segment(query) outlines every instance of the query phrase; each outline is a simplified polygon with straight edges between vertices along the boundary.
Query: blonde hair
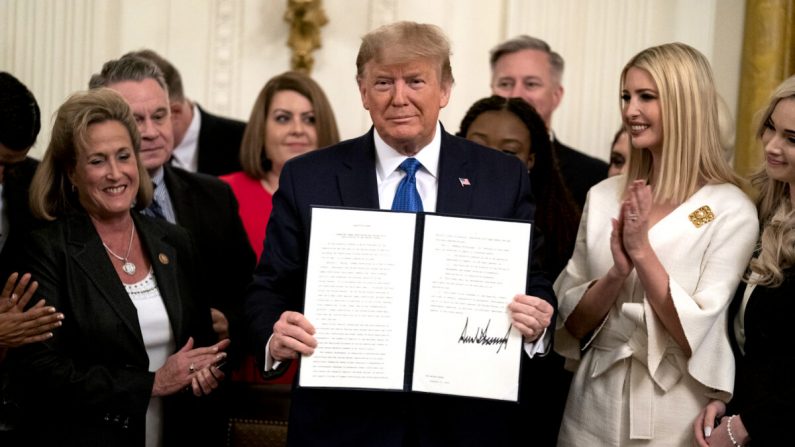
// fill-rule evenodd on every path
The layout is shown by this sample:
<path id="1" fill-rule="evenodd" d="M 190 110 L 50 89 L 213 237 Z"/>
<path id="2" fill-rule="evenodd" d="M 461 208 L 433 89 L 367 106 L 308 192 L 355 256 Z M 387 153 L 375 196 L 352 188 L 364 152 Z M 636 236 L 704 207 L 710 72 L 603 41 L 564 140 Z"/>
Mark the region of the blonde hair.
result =
<path id="1" fill-rule="evenodd" d="M 764 166 L 752 176 L 752 183 L 759 191 L 757 202 L 760 223 L 763 228 L 760 239 L 758 256 L 751 261 L 750 269 L 759 276 L 751 278 L 749 282 L 772 287 L 779 287 L 784 281 L 784 270 L 795 265 L 795 211 L 792 206 L 790 189 L 787 183 L 769 177 Z M 772 93 L 767 107 L 757 115 L 758 123 L 757 137 L 761 140 L 773 112 L 782 99 L 795 99 L 795 75 L 781 83 Z M 781 122 L 776 126 L 782 126 Z"/>
<path id="2" fill-rule="evenodd" d="M 406 21 L 401 21 L 379 27 L 363 36 L 356 62 L 357 70 L 357 82 L 361 82 L 364 75 L 365 65 L 371 60 L 381 63 L 385 53 L 388 49 L 390 57 L 394 58 L 388 63 L 400 63 L 419 58 L 427 58 L 439 64 L 440 83 L 444 85 L 452 85 L 454 81 L 450 60 L 451 50 L 450 43 L 442 30 L 438 26 Z"/>
<path id="3" fill-rule="evenodd" d="M 725 160 L 720 143 L 717 104 L 712 71 L 706 58 L 694 48 L 681 43 L 670 43 L 643 50 L 631 59 L 622 70 L 619 90 L 623 88 L 628 70 L 633 67 L 642 69 L 650 74 L 658 89 L 663 135 L 660 172 L 653 172 L 652 157 L 648 150 L 637 151 L 630 157 L 625 188 L 635 180 L 649 180 L 653 174 L 655 181 L 654 202 L 682 203 L 704 184 L 730 183 L 738 185 L 742 182 Z"/>
<path id="4" fill-rule="evenodd" d="M 276 76 L 270 79 L 261 90 L 254 104 L 242 139 L 240 157 L 243 171 L 252 178 L 263 179 L 272 166 L 266 156 L 265 151 L 266 128 L 269 108 L 276 93 L 289 90 L 301 94 L 311 103 L 314 111 L 318 148 L 322 148 L 337 143 L 340 139 L 335 117 L 327 97 L 319 85 L 309 77 L 301 73 L 290 71 Z"/>
<path id="5" fill-rule="evenodd" d="M 68 211 L 82 209 L 69 176 L 75 169 L 78 152 L 88 149 L 88 130 L 91 125 L 108 121 L 116 121 L 122 124 L 128 132 L 132 141 L 136 159 L 139 177 L 139 187 L 136 197 L 135 209 L 143 209 L 151 202 L 153 191 L 152 183 L 140 159 L 140 137 L 134 117 L 128 104 L 118 93 L 106 87 L 73 94 L 57 111 L 49 145 L 31 183 L 30 194 L 30 205 L 33 215 L 39 219 L 52 220 L 61 217 Z"/>

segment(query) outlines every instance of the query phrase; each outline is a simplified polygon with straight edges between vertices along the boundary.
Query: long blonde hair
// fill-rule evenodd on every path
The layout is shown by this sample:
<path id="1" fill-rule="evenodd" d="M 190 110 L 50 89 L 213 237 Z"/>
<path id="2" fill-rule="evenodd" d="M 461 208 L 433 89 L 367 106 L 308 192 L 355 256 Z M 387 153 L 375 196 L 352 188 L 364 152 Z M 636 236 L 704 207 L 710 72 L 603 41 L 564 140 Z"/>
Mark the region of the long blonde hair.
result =
<path id="1" fill-rule="evenodd" d="M 653 172 L 652 154 L 646 149 L 634 152 L 630 158 L 626 180 L 626 186 L 637 180 L 649 180 L 653 174 L 655 178 L 654 201 L 682 203 L 706 183 L 728 183 L 739 185 L 741 181 L 725 160 L 720 143 L 716 92 L 711 68 L 705 57 L 695 49 L 682 43 L 670 43 L 645 49 L 632 58 L 622 70 L 619 91 L 623 90 L 628 69 L 635 67 L 647 71 L 653 79 L 658 90 L 663 133 L 662 158 L 659 172 Z"/>
<path id="2" fill-rule="evenodd" d="M 752 176 L 752 183 L 759 191 L 757 202 L 760 223 L 763 228 L 759 244 L 759 255 L 750 262 L 750 269 L 759 276 L 751 278 L 749 282 L 772 287 L 779 287 L 784 281 L 784 270 L 795 266 L 795 211 L 792 206 L 790 190 L 787 183 L 770 178 L 763 167 Z M 757 136 L 760 141 L 773 112 L 782 99 L 795 99 L 795 75 L 781 83 L 771 95 L 768 105 L 758 116 Z"/>

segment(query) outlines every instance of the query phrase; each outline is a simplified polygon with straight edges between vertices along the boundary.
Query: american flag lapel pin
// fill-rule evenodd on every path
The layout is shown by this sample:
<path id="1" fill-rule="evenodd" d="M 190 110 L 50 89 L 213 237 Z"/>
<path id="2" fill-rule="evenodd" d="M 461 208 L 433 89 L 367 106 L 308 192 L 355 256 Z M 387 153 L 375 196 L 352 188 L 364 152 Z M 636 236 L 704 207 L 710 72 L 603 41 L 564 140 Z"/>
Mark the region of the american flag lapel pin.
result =
<path id="1" fill-rule="evenodd" d="M 469 179 L 467 178 L 458 178 L 459 182 L 462 187 L 471 186 L 471 183 Z"/>

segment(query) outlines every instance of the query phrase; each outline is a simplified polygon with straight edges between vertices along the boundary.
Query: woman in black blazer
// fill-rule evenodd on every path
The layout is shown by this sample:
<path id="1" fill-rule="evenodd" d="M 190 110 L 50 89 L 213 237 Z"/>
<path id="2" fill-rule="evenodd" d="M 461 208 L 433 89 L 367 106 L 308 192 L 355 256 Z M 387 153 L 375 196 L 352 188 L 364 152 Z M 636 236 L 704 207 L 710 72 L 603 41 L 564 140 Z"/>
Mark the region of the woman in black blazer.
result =
<path id="1" fill-rule="evenodd" d="M 730 310 L 730 329 L 737 362 L 734 395 L 728 406 L 714 400 L 704 409 L 694 423 L 695 436 L 700 446 L 765 446 L 794 445 L 795 441 L 789 425 L 795 417 L 795 381 L 795 351 L 792 346 L 792 317 L 795 313 L 795 75 L 786 80 L 774 91 L 757 133 L 764 146 L 765 167 L 752 178 L 760 192 L 757 203 L 762 227 L 758 255 L 751 261 L 749 277 L 739 286 Z"/>
<path id="2" fill-rule="evenodd" d="M 206 445 L 206 430 L 212 426 L 212 415 L 196 397 L 212 393 L 224 375 L 216 366 L 225 359 L 228 341 L 218 342 L 213 333 L 208 302 L 197 287 L 192 246 L 185 230 L 137 213 L 151 201 L 151 182 L 139 159 L 140 139 L 132 112 L 122 97 L 106 88 L 73 95 L 59 108 L 48 149 L 31 186 L 31 209 L 36 216 L 53 222 L 30 235 L 25 266 L 39 283 L 38 293 L 65 314 L 64 325 L 49 341 L 19 349 L 17 370 L 26 412 L 22 433 L 27 445 L 133 446 Z"/>

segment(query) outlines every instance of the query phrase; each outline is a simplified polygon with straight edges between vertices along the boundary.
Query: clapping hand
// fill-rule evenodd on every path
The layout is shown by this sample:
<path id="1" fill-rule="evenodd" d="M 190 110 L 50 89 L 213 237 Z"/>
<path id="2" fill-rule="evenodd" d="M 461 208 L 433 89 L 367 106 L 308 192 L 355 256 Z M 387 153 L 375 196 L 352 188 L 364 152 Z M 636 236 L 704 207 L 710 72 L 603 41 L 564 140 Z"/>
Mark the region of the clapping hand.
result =
<path id="1" fill-rule="evenodd" d="M 225 339 L 209 347 L 193 348 L 194 342 L 192 336 L 183 347 L 176 353 L 168 357 L 165 364 L 155 372 L 155 379 L 151 396 L 164 396 L 173 394 L 187 388 L 191 389 L 194 395 L 199 396 L 210 394 L 226 376 L 219 368 L 220 364 L 225 360 L 227 355 L 224 351 L 230 344 L 230 339 Z"/>
<path id="2" fill-rule="evenodd" d="M 650 248 L 648 237 L 649 225 L 649 216 L 653 201 L 652 196 L 651 187 L 642 180 L 635 180 L 629 187 L 627 198 L 622 203 L 623 220 L 622 225 L 622 241 L 625 252 L 633 259 L 645 250 Z"/>
<path id="3" fill-rule="evenodd" d="M 27 310 L 25 308 L 32 298 L 38 287 L 38 283 L 31 280 L 31 274 L 25 274 L 17 281 L 19 277 L 18 273 L 12 273 L 9 277 L 0 295 L 0 348 L 17 347 L 26 344 L 47 340 L 53 336 L 52 330 L 62 325 L 64 315 L 51 306 L 45 306 L 45 301 L 41 299 Z"/>
<path id="4" fill-rule="evenodd" d="M 211 308 L 211 318 L 213 327 L 213 331 L 218 335 L 218 341 L 229 338 L 229 323 L 223 312 L 215 308 Z"/>

